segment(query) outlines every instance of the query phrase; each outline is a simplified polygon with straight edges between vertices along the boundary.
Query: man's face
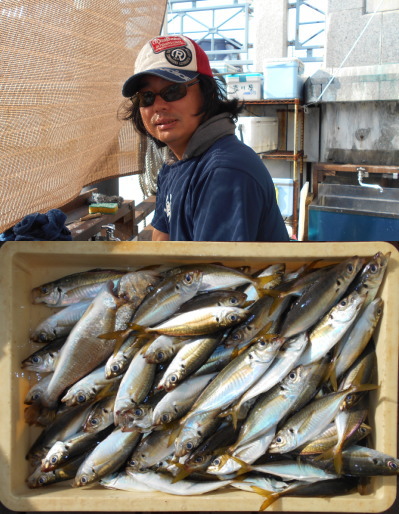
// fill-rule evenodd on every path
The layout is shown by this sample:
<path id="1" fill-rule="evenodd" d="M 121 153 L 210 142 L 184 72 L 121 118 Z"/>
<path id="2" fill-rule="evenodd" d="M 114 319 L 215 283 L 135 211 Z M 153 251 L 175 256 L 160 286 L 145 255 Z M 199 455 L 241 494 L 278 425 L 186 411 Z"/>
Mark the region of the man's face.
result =
<path id="1" fill-rule="evenodd" d="M 164 100 L 158 94 L 155 98 L 154 104 L 148 107 L 140 107 L 141 116 L 145 127 L 149 134 L 166 144 L 172 151 L 178 159 L 181 159 L 189 140 L 200 124 L 202 117 L 197 115 L 202 107 L 203 100 L 199 84 L 195 84 L 187 88 L 187 92 L 186 96 L 176 101 L 168 102 Z M 174 83 L 156 76 L 147 75 L 144 79 L 140 92 L 150 91 L 154 93 L 158 93 L 164 88 Z"/>

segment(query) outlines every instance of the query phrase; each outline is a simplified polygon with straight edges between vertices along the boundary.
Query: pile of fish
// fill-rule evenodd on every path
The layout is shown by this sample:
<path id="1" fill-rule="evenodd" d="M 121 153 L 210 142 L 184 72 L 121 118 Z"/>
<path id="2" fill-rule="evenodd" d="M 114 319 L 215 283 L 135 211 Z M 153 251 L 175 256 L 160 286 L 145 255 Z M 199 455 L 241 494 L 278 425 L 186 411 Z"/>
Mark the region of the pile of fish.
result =
<path id="1" fill-rule="evenodd" d="M 230 268 L 222 264 L 190 264 L 126 270 L 97 269 L 68 275 L 32 290 L 32 304 L 46 304 L 52 313 L 32 330 L 30 340 L 41 347 L 22 362 L 22 368 L 36 373 L 39 378 L 26 395 L 25 421 L 43 430 L 26 455 L 33 469 L 26 482 L 32 489 L 69 479 L 75 488 L 93 484 L 129 491 L 158 491 L 178 495 L 198 495 L 222 488 L 236 488 L 264 495 L 261 511 L 282 495 L 338 495 L 363 487 L 369 476 L 399 474 L 399 460 L 372 449 L 367 440 L 372 431 L 368 423 L 369 392 L 377 388 L 375 343 L 372 335 L 383 313 L 383 302 L 379 293 L 391 254 L 378 253 L 370 258 L 353 257 L 332 263 L 314 261 L 289 272 L 283 262 L 255 270 Z"/>

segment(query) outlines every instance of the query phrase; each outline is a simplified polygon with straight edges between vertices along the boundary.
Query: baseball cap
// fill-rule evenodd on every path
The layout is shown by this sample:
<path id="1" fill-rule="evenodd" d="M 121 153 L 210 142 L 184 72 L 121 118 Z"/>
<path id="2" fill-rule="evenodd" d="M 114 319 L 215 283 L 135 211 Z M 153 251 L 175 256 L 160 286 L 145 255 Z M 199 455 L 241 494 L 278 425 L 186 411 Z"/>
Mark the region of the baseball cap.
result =
<path id="1" fill-rule="evenodd" d="M 207 55 L 201 47 L 194 41 L 186 36 L 180 35 L 169 35 L 156 37 L 147 42 L 139 53 L 135 64 L 134 73 L 124 84 L 122 90 L 123 97 L 132 97 L 137 92 L 140 82 L 141 76 L 148 74 L 155 75 L 170 81 L 178 83 L 184 83 L 192 80 L 200 74 L 204 74 L 212 77 L 213 75 Z"/>

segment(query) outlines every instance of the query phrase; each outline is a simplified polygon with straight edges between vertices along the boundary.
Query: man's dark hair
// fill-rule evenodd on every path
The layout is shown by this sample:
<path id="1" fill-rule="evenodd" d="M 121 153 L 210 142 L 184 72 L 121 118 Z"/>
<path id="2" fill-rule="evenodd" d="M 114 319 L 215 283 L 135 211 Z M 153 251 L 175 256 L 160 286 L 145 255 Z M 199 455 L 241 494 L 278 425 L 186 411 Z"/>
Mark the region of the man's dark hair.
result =
<path id="1" fill-rule="evenodd" d="M 201 110 L 197 115 L 202 117 L 201 123 L 216 115 L 223 113 L 228 113 L 235 122 L 239 114 L 243 109 L 243 104 L 237 99 L 227 99 L 223 82 L 217 77 L 211 77 L 203 74 L 199 74 L 198 78 L 203 98 L 203 104 Z M 119 113 L 120 120 L 131 120 L 136 131 L 154 140 L 158 147 L 162 147 L 167 145 L 152 136 L 146 130 L 141 117 L 140 108 L 134 95 L 130 100 L 123 104 Z"/>

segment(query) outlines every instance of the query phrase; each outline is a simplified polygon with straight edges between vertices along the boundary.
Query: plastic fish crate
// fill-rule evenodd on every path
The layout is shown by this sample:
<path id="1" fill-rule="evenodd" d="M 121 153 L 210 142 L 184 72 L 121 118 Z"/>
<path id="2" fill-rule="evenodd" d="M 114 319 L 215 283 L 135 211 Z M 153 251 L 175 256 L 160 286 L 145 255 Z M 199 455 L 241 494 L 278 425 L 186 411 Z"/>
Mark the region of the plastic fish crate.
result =
<path id="1" fill-rule="evenodd" d="M 160 493 L 132 493 L 107 489 L 97 486 L 86 488 L 72 488 L 68 482 L 37 489 L 29 489 L 25 482 L 30 470 L 25 455 L 41 429 L 29 427 L 24 420 L 24 397 L 36 380 L 36 374 L 21 371 L 20 362 L 33 351 L 28 336 L 29 332 L 48 312 L 48 307 L 31 304 L 30 293 L 32 288 L 64 275 L 99 267 L 114 267 L 123 268 L 141 265 L 207 262 L 221 262 L 228 266 L 248 265 L 259 268 L 272 263 L 284 261 L 289 271 L 318 258 L 334 263 L 354 255 L 372 257 L 377 251 L 392 252 L 380 295 L 384 302 L 384 312 L 374 336 L 376 343 L 379 388 L 371 393 L 370 422 L 373 428 L 373 448 L 395 457 L 397 448 L 398 352 L 399 341 L 398 314 L 399 252 L 391 244 L 382 242 L 286 243 L 237 243 L 121 242 L 7 242 L 0 249 L 0 325 L 1 335 L 0 366 L 2 377 L 0 385 L 0 501 L 9 509 L 19 511 L 92 511 L 124 512 L 145 511 L 253 511 L 258 511 L 263 501 L 262 497 L 255 493 L 224 489 L 200 496 L 177 496 Z M 325 512 L 366 513 L 383 512 L 394 503 L 397 492 L 397 476 L 380 476 L 372 478 L 365 496 L 356 492 L 348 495 L 321 498 L 283 497 L 269 507 L 267 511 L 290 512 Z"/>

